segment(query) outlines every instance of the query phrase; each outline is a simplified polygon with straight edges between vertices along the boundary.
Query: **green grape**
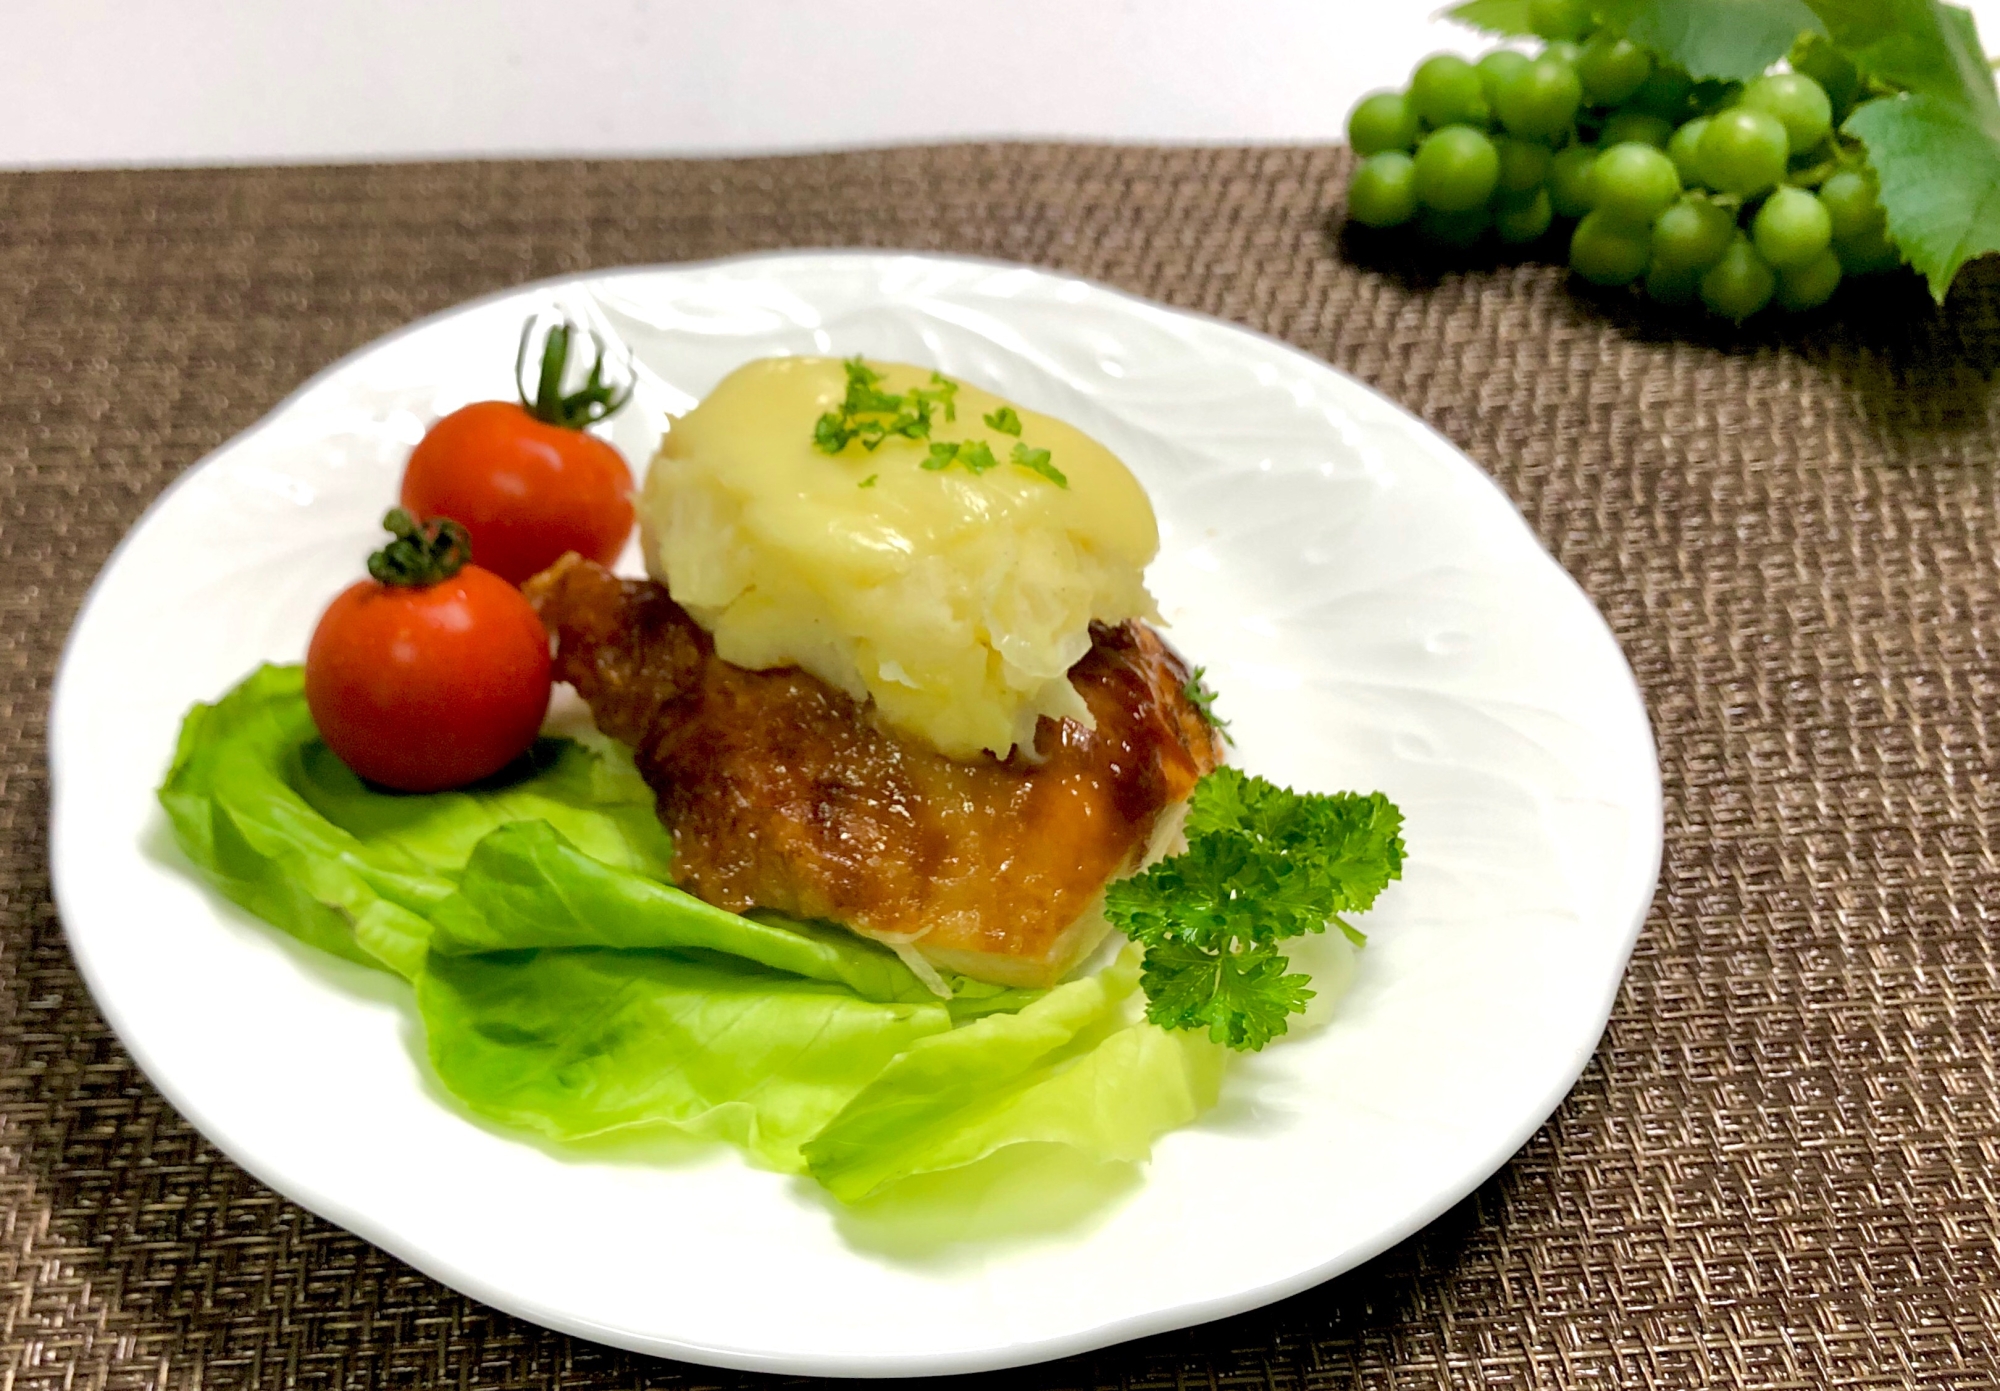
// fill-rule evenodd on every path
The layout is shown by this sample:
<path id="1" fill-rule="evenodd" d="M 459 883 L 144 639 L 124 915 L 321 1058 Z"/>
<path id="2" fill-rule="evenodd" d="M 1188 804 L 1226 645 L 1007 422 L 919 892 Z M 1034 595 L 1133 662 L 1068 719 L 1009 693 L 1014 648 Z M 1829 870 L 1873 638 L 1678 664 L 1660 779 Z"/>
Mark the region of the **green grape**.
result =
<path id="1" fill-rule="evenodd" d="M 1858 275 L 1895 269 L 1904 263 L 1901 252 L 1890 237 L 1885 225 L 1871 234 L 1865 233 L 1852 238 L 1835 241 L 1833 249 L 1847 275 Z"/>
<path id="2" fill-rule="evenodd" d="M 1499 158 L 1498 189 L 1503 193 L 1522 193 L 1537 188 L 1547 180 L 1553 157 L 1547 146 L 1502 135 L 1494 141 Z"/>
<path id="3" fill-rule="evenodd" d="M 1797 73 L 1774 73 L 1757 78 L 1746 87 L 1739 98 L 1740 105 L 1748 109 L 1764 111 L 1776 118 L 1785 130 L 1790 151 L 1802 153 L 1813 149 L 1827 139 L 1831 131 L 1831 103 L 1825 90 L 1813 78 Z"/>
<path id="4" fill-rule="evenodd" d="M 1582 49 L 1577 42 L 1569 40 L 1553 40 L 1545 44 L 1541 56 L 1559 61 L 1574 67 L 1581 57 Z"/>
<path id="5" fill-rule="evenodd" d="M 1409 89 L 1409 100 L 1418 116 L 1433 129 L 1453 125 L 1484 126 L 1491 119 L 1478 69 L 1456 54 L 1440 53 L 1425 60 L 1414 70 Z"/>
<path id="6" fill-rule="evenodd" d="M 1601 32 L 1586 45 L 1576 66 L 1585 95 L 1593 105 L 1618 106 L 1633 96 L 1652 73 L 1653 63 L 1647 51 L 1628 39 Z"/>
<path id="7" fill-rule="evenodd" d="M 1649 224 L 1681 195 L 1681 184 L 1674 166 L 1666 154 L 1648 145 L 1628 143 L 1606 148 L 1595 161 L 1592 172 L 1592 206 L 1626 223 Z"/>
<path id="8" fill-rule="evenodd" d="M 1827 211 L 1814 194 L 1804 189 L 1787 186 L 1773 192 L 1754 217 L 1751 228 L 1752 240 L 1760 255 L 1775 268 L 1781 270 L 1803 265 L 1815 259 L 1828 249 L 1831 241 L 1831 224 Z"/>
<path id="9" fill-rule="evenodd" d="M 1406 96 L 1401 92 L 1383 91 L 1364 97 L 1350 114 L 1347 128 L 1350 145 L 1357 155 L 1368 156 L 1387 151 L 1407 151 L 1416 145 L 1419 130 L 1417 114 Z"/>
<path id="10" fill-rule="evenodd" d="M 1737 232 L 1721 258 L 1702 278 L 1700 285 L 1701 300 L 1717 315 L 1739 322 L 1757 313 L 1769 303 L 1776 289 L 1776 274 L 1760 257 L 1746 235 Z"/>
<path id="11" fill-rule="evenodd" d="M 1825 180 L 1817 192 L 1829 215 L 1831 235 L 1835 241 L 1855 241 L 1878 234 L 1885 227 L 1885 217 L 1873 179 L 1867 172 L 1849 169 L 1837 172 Z"/>
<path id="12" fill-rule="evenodd" d="M 1378 228 L 1395 226 L 1409 221 L 1417 211 L 1413 159 L 1399 151 L 1387 151 L 1370 156 L 1357 167 L 1348 183 L 1347 202 L 1349 214 L 1363 224 Z"/>
<path id="13" fill-rule="evenodd" d="M 1572 128 L 1582 101 L 1582 88 L 1573 65 L 1544 54 L 1505 82 L 1497 91 L 1494 110 L 1508 132 L 1522 138 L 1558 142 Z"/>
<path id="14" fill-rule="evenodd" d="M 1827 302 L 1837 289 L 1843 277 L 1843 268 L 1837 255 L 1830 248 L 1803 265 L 1780 271 L 1776 295 L 1778 303 L 1787 310 L 1797 312 L 1817 307 Z"/>
<path id="15" fill-rule="evenodd" d="M 1476 65 L 1489 106 L 1493 103 L 1495 92 L 1499 86 L 1526 68 L 1532 60 L 1527 55 L 1514 49 L 1496 48 L 1481 57 Z"/>
<path id="16" fill-rule="evenodd" d="M 1692 303 L 1698 294 L 1701 276 L 1699 272 L 1669 270 L 1655 264 L 1648 272 L 1644 284 L 1648 295 L 1657 302 L 1671 306 L 1680 306 Z"/>
<path id="17" fill-rule="evenodd" d="M 1861 94 L 1861 78 L 1855 64 L 1823 35 L 1807 32 L 1793 49 L 1790 59 L 1792 70 L 1818 82 L 1828 96 L 1832 113 L 1837 118 L 1844 118 Z"/>
<path id="18" fill-rule="evenodd" d="M 1492 222 L 1490 209 L 1483 204 L 1468 211 L 1449 212 L 1427 207 L 1420 213 L 1417 225 L 1419 233 L 1428 241 L 1447 248 L 1462 250 L 1475 246 L 1490 228 Z"/>
<path id="19" fill-rule="evenodd" d="M 1639 143 L 1665 149 L 1674 133 L 1674 127 L 1665 119 L 1643 112 L 1628 109 L 1613 113 L 1605 122 L 1599 136 L 1599 143 L 1607 148 L 1622 143 Z"/>
<path id="20" fill-rule="evenodd" d="M 1557 215 L 1568 218 L 1578 218 L 1591 210 L 1593 195 L 1592 171 L 1599 152 L 1593 147 L 1577 145 L 1569 147 L 1557 153 L 1552 160 L 1548 181 L 1553 210 Z"/>
<path id="21" fill-rule="evenodd" d="M 1628 103 L 1631 109 L 1659 117 L 1671 123 L 1677 123 L 1687 118 L 1695 85 L 1692 78 L 1681 68 L 1658 65 L 1631 96 Z"/>
<path id="22" fill-rule="evenodd" d="M 1588 212 L 1578 224 L 1572 236 L 1569 257 L 1571 267 L 1586 279 L 1600 285 L 1623 285 L 1637 279 L 1647 270 L 1650 253 L 1648 228 L 1627 223 L 1610 216 L 1600 209 Z"/>
<path id="23" fill-rule="evenodd" d="M 1700 171 L 1699 146 L 1709 124 L 1709 117 L 1698 117 L 1683 124 L 1676 130 L 1666 145 L 1666 151 L 1674 163 L 1684 185 L 1697 185 L 1703 182 Z"/>
<path id="24" fill-rule="evenodd" d="M 1529 192 L 1503 195 L 1495 206 L 1493 217 L 1495 229 L 1503 242 L 1516 245 L 1534 242 L 1547 233 L 1553 221 L 1551 202 L 1546 188 L 1536 188 Z"/>
<path id="25" fill-rule="evenodd" d="M 1528 24 L 1534 33 L 1547 40 L 1572 42 L 1581 39 L 1588 32 L 1591 22 L 1588 4 L 1583 0 L 1528 0 Z"/>
<path id="26" fill-rule="evenodd" d="M 1773 187 L 1786 174 L 1789 146 L 1784 126 L 1768 112 L 1737 107 L 1714 114 L 1702 135 L 1697 156 L 1703 184 L 1718 191 L 1748 198 Z"/>
<path id="27" fill-rule="evenodd" d="M 1737 225 L 1733 214 L 1705 198 L 1683 197 L 1659 215 L 1651 228 L 1651 255 L 1654 268 L 1666 273 L 1697 277 L 1721 259 L 1736 234 Z"/>
<path id="28" fill-rule="evenodd" d="M 1464 125 L 1451 125 L 1425 136 L 1414 157 L 1415 193 L 1422 204 L 1442 212 L 1468 212 L 1489 202 L 1497 186 L 1500 169 L 1499 156 L 1492 141 L 1483 132 Z"/>

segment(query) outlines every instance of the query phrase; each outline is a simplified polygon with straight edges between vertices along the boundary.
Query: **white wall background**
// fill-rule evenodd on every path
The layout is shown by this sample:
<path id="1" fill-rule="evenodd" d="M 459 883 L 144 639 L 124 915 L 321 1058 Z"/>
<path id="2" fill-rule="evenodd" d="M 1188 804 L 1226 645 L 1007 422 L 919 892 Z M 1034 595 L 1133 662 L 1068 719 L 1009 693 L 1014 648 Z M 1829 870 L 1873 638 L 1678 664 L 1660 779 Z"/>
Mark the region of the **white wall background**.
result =
<path id="1" fill-rule="evenodd" d="M 748 152 L 999 136 L 1166 142 L 1330 141 L 1342 132 L 1346 111 L 1363 91 L 1400 82 L 1426 52 L 1475 47 L 1480 37 L 1435 19 L 1429 0 L 466 0 L 5 0 L 6 70 L 0 81 L 0 167 L 401 159 L 443 156 Z M 2000 0 L 1972 0 L 1991 46 L 2000 47 Z"/>

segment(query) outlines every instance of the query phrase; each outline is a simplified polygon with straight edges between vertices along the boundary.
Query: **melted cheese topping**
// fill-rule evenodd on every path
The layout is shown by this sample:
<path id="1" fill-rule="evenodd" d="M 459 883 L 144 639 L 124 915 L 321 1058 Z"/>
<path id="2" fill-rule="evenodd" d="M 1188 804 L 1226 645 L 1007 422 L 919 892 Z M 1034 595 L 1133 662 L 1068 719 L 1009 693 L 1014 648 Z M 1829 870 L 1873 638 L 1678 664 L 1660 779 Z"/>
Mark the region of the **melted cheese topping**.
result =
<path id="1" fill-rule="evenodd" d="M 936 415 L 931 440 L 987 442 L 999 465 L 977 476 L 960 464 L 928 471 L 929 442 L 890 438 L 872 452 L 856 441 L 830 456 L 813 445 L 815 421 L 841 404 L 848 385 L 839 359 L 798 357 L 755 360 L 726 377 L 695 409 L 672 422 L 647 475 L 639 510 L 648 569 L 713 636 L 722 659 L 754 670 L 797 665 L 858 699 L 872 698 L 887 723 L 956 758 L 1029 746 L 1040 715 L 1090 720 L 1066 673 L 1089 650 L 1089 624 L 1156 615 L 1141 574 L 1158 549 L 1157 522 L 1142 487 L 1115 455 L 1071 425 L 1018 407 L 1022 436 L 1000 433 L 982 420 L 1010 402 L 962 382 L 953 420 Z M 1007 461 L 1016 442 L 1049 450 L 1066 488 Z M 891 393 L 930 384 L 930 369 L 871 361 Z"/>

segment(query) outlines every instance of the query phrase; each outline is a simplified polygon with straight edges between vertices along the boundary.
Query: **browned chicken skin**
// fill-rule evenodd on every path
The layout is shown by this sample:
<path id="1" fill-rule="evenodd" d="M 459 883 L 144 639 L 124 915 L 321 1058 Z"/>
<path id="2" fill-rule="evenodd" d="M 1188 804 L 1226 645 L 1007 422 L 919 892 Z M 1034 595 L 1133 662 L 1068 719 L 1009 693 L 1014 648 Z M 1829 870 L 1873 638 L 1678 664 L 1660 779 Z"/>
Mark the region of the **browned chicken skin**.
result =
<path id="1" fill-rule="evenodd" d="M 1096 730 L 1044 718 L 1038 730 L 1039 765 L 1020 755 L 959 763 L 876 723 L 871 709 L 797 668 L 755 672 L 718 659 L 708 636 L 656 583 L 621 579 L 572 555 L 526 586 L 557 644 L 555 676 L 579 690 L 601 731 L 631 746 L 675 843 L 674 876 L 682 888 L 735 912 L 757 907 L 839 923 L 875 939 L 908 941 L 940 967 L 1011 984 L 1050 985 L 1099 937 L 1086 911 L 1107 881 L 1136 868 L 1161 820 L 1220 759 L 1218 738 L 1185 694 L 1190 672 L 1147 625 L 1093 626 L 1093 646 L 1070 674 L 1096 720 Z"/>

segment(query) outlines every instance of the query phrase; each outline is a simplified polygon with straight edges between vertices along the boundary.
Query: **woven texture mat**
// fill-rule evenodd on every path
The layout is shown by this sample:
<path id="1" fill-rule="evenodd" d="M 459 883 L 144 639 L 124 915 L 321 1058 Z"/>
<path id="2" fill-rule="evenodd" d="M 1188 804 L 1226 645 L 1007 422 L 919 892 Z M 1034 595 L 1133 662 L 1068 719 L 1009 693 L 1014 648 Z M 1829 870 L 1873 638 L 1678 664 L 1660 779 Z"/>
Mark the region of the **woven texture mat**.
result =
<path id="1" fill-rule="evenodd" d="M 661 1387 L 754 1385 L 764 1379 L 632 1357 L 544 1331 L 468 1301 L 272 1194 L 221 1157 L 160 1099 L 105 1028 L 73 968 L 48 891 L 44 727 L 58 649 L 93 574 L 151 497 L 318 368 L 403 322 L 497 287 L 561 272 L 788 246 L 870 245 L 967 252 L 1050 265 L 1274 333 L 1356 375 L 1423 416 L 1496 476 L 1609 618 L 1645 689 L 1664 763 L 1667 836 L 1662 886 L 1602 1047 L 1560 1112 L 1499 1175 L 1433 1227 L 1365 1268 L 1265 1311 L 992 1380 L 1031 1387 L 1990 1387 L 2000 1375 L 2000 1088 L 1996 1088 L 2000 665 L 1993 370 L 2000 357 L 2000 276 L 1975 274 L 1942 314 L 1901 290 L 1848 297 L 1840 313 L 1743 331 L 1659 323 L 1616 296 L 1582 296 L 1552 267 L 1491 265 L 1440 274 L 1340 236 L 1337 152 L 1011 146 L 721 162 L 515 164 L 0 176 L 0 1210 L 0 1387 Z"/>

